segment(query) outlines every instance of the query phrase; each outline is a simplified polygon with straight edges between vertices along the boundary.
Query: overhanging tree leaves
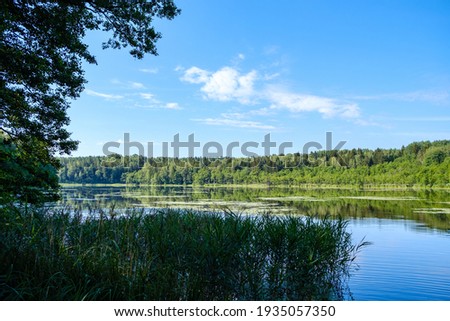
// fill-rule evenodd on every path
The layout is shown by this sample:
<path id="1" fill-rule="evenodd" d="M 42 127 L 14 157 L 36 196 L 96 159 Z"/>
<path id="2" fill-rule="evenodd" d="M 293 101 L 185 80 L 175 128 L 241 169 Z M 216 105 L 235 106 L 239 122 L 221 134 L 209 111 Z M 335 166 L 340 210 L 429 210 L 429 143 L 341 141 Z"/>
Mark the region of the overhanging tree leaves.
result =
<path id="1" fill-rule="evenodd" d="M 83 60 L 96 65 L 95 57 L 89 52 L 88 47 L 82 40 L 88 30 L 101 30 L 112 33 L 112 37 L 103 44 L 104 48 L 117 48 L 130 47 L 130 55 L 141 60 L 146 53 L 157 55 L 156 42 L 162 35 L 151 25 L 155 18 L 173 19 L 180 11 L 171 0 L 135 0 L 131 1 L 119 0 L 114 1 L 98 0 L 79 1 L 75 0 L 56 1 L 2 0 L 0 6 L 0 141 L 2 145 L 0 160 L 0 202 L 12 197 L 34 202 L 55 197 L 57 188 L 56 170 L 59 166 L 55 154 L 67 154 L 76 149 L 78 143 L 70 138 L 70 134 L 65 127 L 70 123 L 66 112 L 72 99 L 76 99 L 82 91 L 86 82 L 82 67 Z"/>

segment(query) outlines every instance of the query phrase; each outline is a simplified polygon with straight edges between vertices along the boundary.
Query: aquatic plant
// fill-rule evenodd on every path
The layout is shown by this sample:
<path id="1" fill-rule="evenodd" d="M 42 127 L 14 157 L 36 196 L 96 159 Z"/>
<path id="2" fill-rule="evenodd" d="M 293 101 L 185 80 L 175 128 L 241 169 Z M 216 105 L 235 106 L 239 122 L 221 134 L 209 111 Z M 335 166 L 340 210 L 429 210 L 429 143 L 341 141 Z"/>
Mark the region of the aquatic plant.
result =
<path id="1" fill-rule="evenodd" d="M 341 300 L 349 293 L 346 283 L 352 269 L 355 256 L 365 243 L 354 244 L 346 228 L 347 222 L 342 219 L 335 219 L 293 216 L 257 215 L 240 215 L 230 212 L 205 212 L 178 209 L 150 210 L 138 209 L 116 210 L 91 209 L 88 213 L 71 208 L 32 208 L 0 207 L 0 299 L 7 300 Z"/>

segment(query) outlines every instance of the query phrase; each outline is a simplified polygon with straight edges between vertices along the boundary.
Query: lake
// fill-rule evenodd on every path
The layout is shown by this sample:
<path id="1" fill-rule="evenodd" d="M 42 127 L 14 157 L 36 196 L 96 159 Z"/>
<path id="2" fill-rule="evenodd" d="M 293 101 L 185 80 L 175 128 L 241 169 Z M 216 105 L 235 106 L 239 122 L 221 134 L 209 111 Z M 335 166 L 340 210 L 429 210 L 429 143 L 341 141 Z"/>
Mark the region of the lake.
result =
<path id="1" fill-rule="evenodd" d="M 450 300 L 450 191 L 440 190 L 403 191 L 391 190 L 312 189 L 268 187 L 194 187 L 172 186 L 152 186 L 138 188 L 124 187 L 66 187 L 62 189 L 63 195 L 62 203 L 84 209 L 91 207 L 116 208 L 134 207 L 151 208 L 190 208 L 209 211 L 213 210 L 220 211 L 226 209 L 245 214 L 270 213 L 274 215 L 283 214 L 343 216 L 349 220 L 348 228 L 356 244 L 363 239 L 372 243 L 360 252 L 356 261 L 358 268 L 353 271 L 349 286 L 355 300 Z"/>

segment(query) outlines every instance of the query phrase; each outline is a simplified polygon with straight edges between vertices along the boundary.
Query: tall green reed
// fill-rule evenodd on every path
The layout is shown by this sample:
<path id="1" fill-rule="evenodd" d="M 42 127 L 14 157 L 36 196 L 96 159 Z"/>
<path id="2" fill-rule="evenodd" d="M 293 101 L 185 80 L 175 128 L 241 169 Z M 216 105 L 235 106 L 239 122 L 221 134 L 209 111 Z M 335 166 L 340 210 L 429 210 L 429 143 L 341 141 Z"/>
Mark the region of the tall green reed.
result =
<path id="1" fill-rule="evenodd" d="M 190 210 L 169 209 L 150 211 L 140 209 L 114 210 L 91 209 L 89 213 L 83 213 L 78 209 L 28 209 L 28 214 L 19 208 L 0 208 L 0 299 L 17 300 L 342 300 L 350 293 L 346 285 L 357 253 L 366 243 L 353 244 L 346 220 L 310 217 L 262 215 L 248 216 L 231 213 L 208 213 Z"/>

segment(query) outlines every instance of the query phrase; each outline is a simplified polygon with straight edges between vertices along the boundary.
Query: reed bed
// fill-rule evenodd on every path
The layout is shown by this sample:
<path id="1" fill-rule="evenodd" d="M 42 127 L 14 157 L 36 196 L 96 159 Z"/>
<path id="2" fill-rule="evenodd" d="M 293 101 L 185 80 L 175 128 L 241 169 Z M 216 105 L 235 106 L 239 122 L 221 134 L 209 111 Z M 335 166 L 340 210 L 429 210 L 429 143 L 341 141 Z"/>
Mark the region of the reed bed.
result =
<path id="1" fill-rule="evenodd" d="M 170 209 L 147 211 L 142 209 L 112 210 L 91 209 L 88 214 L 72 209 L 57 209 L 0 207 L 0 299 L 5 300 L 340 300 L 351 297 L 346 283 L 354 265 L 355 256 L 365 243 L 354 244 L 346 229 L 347 220 L 293 216 L 257 215 L 238 215 L 231 212 L 205 212 L 181 209 Z"/>

